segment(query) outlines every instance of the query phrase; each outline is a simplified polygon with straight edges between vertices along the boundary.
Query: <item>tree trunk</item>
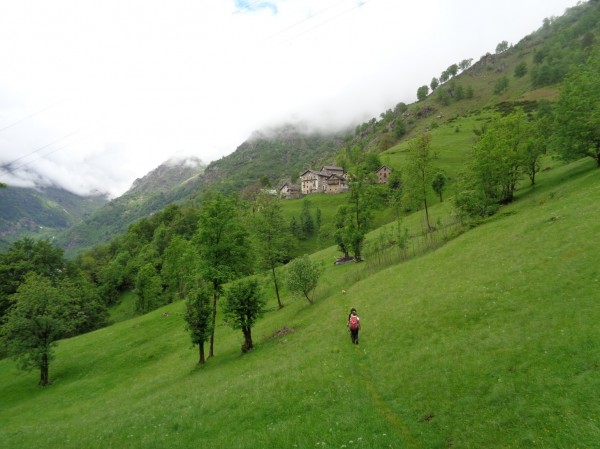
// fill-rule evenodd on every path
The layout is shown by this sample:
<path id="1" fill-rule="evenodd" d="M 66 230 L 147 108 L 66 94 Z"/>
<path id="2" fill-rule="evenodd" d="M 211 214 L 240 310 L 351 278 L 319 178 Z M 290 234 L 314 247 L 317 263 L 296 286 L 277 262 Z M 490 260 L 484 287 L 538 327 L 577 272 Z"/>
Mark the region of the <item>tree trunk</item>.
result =
<path id="1" fill-rule="evenodd" d="M 305 296 L 311 305 L 312 303 L 313 305 L 313 302 L 309 296 L 307 292 L 304 292 Z"/>
<path id="2" fill-rule="evenodd" d="M 428 199 L 424 198 L 424 204 L 426 216 L 426 220 L 427 226 L 428 231 L 431 231 L 431 228 L 429 219 L 428 208 L 427 200 Z"/>
<path id="3" fill-rule="evenodd" d="M 275 268 L 273 265 L 271 268 L 275 287 L 278 305 L 279 309 L 283 308 L 283 305 L 281 301 L 279 292 L 278 287 L 277 279 L 276 278 Z"/>
<path id="4" fill-rule="evenodd" d="M 213 282 L 213 292 L 212 323 L 212 327 L 210 340 L 209 353 L 208 357 L 210 358 L 214 356 L 214 340 L 215 328 L 217 308 L 217 296 L 218 286 L 216 282 Z"/>
<path id="5" fill-rule="evenodd" d="M 198 344 L 199 348 L 199 360 L 198 364 L 202 365 L 205 364 L 205 359 L 204 342 L 201 342 Z"/>
<path id="6" fill-rule="evenodd" d="M 253 344 L 251 334 L 251 328 L 249 327 L 244 327 L 243 326 L 242 331 L 244 335 L 244 344 L 242 347 L 242 352 L 245 353 L 253 350 Z"/>
<path id="7" fill-rule="evenodd" d="M 49 353 L 45 352 L 42 357 L 42 362 L 40 368 L 40 380 L 39 385 L 41 386 L 45 386 L 49 384 L 49 367 L 48 354 Z"/>

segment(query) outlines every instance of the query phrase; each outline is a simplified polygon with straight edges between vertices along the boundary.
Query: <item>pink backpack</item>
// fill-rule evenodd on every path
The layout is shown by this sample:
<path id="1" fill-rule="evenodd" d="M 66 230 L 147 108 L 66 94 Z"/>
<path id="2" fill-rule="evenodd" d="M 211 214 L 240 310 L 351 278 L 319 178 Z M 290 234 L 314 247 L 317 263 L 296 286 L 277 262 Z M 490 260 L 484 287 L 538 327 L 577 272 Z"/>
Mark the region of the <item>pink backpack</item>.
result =
<path id="1" fill-rule="evenodd" d="M 349 325 L 350 330 L 357 330 L 359 326 L 359 320 L 357 316 L 355 315 L 350 316 Z"/>

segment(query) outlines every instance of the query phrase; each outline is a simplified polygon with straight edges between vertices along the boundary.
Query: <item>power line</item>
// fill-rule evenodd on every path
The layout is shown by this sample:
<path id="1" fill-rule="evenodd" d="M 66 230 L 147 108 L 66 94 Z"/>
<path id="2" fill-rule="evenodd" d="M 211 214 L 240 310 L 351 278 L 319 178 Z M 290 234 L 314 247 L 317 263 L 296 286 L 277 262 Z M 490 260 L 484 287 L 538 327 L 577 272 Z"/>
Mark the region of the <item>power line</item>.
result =
<path id="1" fill-rule="evenodd" d="M 245 4 L 237 5 L 236 4 L 237 8 L 232 14 L 237 14 L 241 12 L 239 11 L 246 10 L 251 11 L 252 6 L 262 3 L 269 4 L 263 0 L 255 0 Z M 233 3 L 237 3 L 239 2 L 235 2 Z"/>
<path id="2" fill-rule="evenodd" d="M 15 167 L 11 166 L 14 162 L 0 166 L 0 169 L 12 174 L 18 170 L 29 165 L 58 151 L 70 146 L 87 138 L 93 134 L 95 134 L 91 132 L 87 134 L 66 144 L 41 155 L 40 157 L 24 163 Z M 39 151 L 42 149 L 52 145 L 60 141 L 81 131 L 80 129 L 50 144 L 46 145 L 35 151 Z M 33 152 L 29 154 L 36 153 Z"/>
<path id="3" fill-rule="evenodd" d="M 68 134 L 50 143 L 46 144 L 27 154 L 2 165 L 2 167 L 9 167 L 15 163 L 32 155 L 48 147 L 53 145 L 74 135 L 80 132 L 89 126 L 84 126 L 71 133 Z"/>
<path id="4" fill-rule="evenodd" d="M 325 25 L 354 10 L 359 8 L 372 1 L 373 0 L 365 0 L 351 8 L 340 13 L 323 22 L 296 35 L 287 40 L 288 43 L 320 27 Z"/>
<path id="5" fill-rule="evenodd" d="M 61 100 L 36 112 L 17 121 L 2 128 L 0 128 L 0 132 L 2 132 L 19 124 L 43 112 L 56 106 L 62 102 L 62 100 Z"/>
<path id="6" fill-rule="evenodd" d="M 267 37 L 266 39 L 270 39 L 301 24 L 308 21 L 324 12 L 325 12 L 338 5 L 345 2 L 347 0 L 342 0 L 325 8 L 315 13 L 310 15 L 304 19 L 293 24 L 287 27 L 282 29 L 275 33 Z"/>

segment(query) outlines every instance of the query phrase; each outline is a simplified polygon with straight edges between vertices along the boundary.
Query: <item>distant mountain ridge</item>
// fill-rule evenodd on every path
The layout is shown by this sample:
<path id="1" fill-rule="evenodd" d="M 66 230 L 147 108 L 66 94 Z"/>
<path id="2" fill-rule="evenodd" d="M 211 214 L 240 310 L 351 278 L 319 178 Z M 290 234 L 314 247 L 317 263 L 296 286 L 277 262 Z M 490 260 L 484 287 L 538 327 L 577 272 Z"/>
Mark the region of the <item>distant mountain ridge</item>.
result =
<path id="1" fill-rule="evenodd" d="M 193 157 L 178 160 L 168 160 L 141 178 L 136 179 L 129 190 L 121 196 L 109 202 L 89 216 L 66 231 L 58 235 L 56 239 L 57 244 L 65 249 L 67 255 L 72 255 L 83 249 L 109 240 L 114 236 L 125 231 L 130 224 L 141 218 L 156 212 L 170 204 L 191 196 L 196 189 L 199 181 L 205 171 L 205 165 L 199 158 Z"/>
<path id="2" fill-rule="evenodd" d="M 122 196 L 131 195 L 141 195 L 141 196 L 163 192 L 167 192 L 179 186 L 195 182 L 198 176 L 203 172 L 204 166 L 203 162 L 197 157 L 189 157 L 184 159 L 171 159 L 165 162 L 141 178 L 136 179 L 128 191 Z"/>
<path id="3" fill-rule="evenodd" d="M 344 138 L 350 131 L 327 132 L 311 130 L 305 125 L 288 123 L 281 126 L 255 132 L 231 154 L 209 164 L 203 179 L 203 186 L 228 191 L 238 192 L 248 186 L 266 179 L 274 188 L 283 181 L 292 181 L 298 178 L 301 171 L 305 168 L 318 165 L 325 162 L 333 162 L 336 153 L 343 144 Z"/>
<path id="4" fill-rule="evenodd" d="M 108 202 L 108 198 L 102 194 L 86 196 L 80 196 L 58 187 L 25 188 L 9 186 L 8 188 L 0 189 L 0 250 L 4 249 L 13 241 L 25 235 L 29 235 L 41 238 L 49 237 L 57 232 L 68 228 L 88 216 Z"/>

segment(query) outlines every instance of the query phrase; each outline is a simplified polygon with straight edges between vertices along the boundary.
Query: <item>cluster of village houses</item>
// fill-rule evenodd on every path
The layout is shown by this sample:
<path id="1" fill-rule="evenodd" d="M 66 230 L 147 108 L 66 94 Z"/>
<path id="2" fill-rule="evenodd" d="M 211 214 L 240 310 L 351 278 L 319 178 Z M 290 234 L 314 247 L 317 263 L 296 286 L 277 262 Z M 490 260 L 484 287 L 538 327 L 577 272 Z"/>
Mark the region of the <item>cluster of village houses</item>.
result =
<path id="1" fill-rule="evenodd" d="M 348 190 L 348 184 L 349 174 L 344 172 L 343 167 L 333 166 L 323 166 L 320 171 L 308 169 L 300 174 L 300 185 L 288 183 L 283 184 L 279 189 L 279 194 L 285 198 L 299 198 L 303 195 L 318 193 L 337 194 Z M 392 170 L 387 166 L 384 165 L 378 169 L 376 173 L 378 182 L 386 185 Z"/>

